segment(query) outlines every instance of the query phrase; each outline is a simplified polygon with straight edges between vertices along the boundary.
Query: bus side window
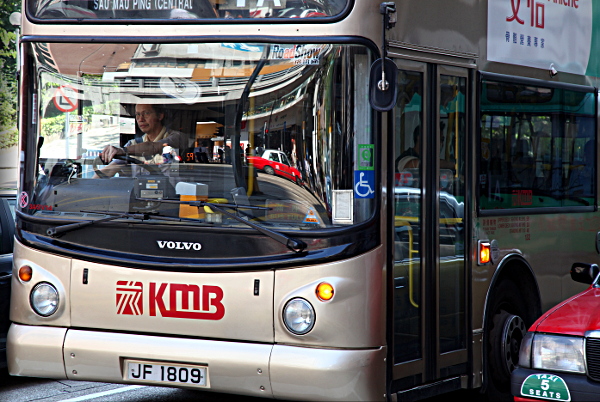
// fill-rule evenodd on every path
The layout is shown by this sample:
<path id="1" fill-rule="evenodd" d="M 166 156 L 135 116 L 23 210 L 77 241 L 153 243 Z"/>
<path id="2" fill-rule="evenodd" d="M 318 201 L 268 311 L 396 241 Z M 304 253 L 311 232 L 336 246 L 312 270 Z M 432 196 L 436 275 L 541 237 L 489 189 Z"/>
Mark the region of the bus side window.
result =
<path id="1" fill-rule="evenodd" d="M 588 206 L 592 205 L 589 198 L 594 196 L 595 170 L 595 137 L 596 125 L 594 117 L 595 97 L 593 91 L 581 91 L 577 89 L 548 88 L 540 86 L 490 81 L 484 84 L 482 93 L 484 97 L 481 125 L 482 136 L 480 160 L 480 206 L 483 210 Z"/>
<path id="2" fill-rule="evenodd" d="M 511 166 L 513 175 L 513 179 L 516 185 L 519 185 L 524 188 L 533 188 L 534 170 L 534 160 L 531 151 L 529 140 L 525 139 L 518 139 L 513 150 Z"/>
<path id="3" fill-rule="evenodd" d="M 550 135 L 541 130 L 536 132 L 533 143 L 535 171 L 535 188 L 545 191 L 549 190 L 551 187 L 551 150 L 550 152 L 551 140 Z"/>
<path id="4" fill-rule="evenodd" d="M 582 196 L 592 196 L 593 192 L 595 151 L 594 148 L 595 143 L 594 140 L 589 140 L 584 144 L 582 158 L 576 161 L 574 160 L 570 170 L 570 173 L 568 189 L 569 195 Z"/>

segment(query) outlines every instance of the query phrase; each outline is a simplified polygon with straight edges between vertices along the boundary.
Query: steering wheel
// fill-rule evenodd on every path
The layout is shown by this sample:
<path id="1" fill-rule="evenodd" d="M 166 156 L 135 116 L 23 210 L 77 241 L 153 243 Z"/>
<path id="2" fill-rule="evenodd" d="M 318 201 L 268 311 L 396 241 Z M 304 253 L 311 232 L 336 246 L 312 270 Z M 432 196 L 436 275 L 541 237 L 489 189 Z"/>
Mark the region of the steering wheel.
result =
<path id="1" fill-rule="evenodd" d="M 140 166 L 147 170 L 150 174 L 157 175 L 163 175 L 162 171 L 155 165 L 146 164 L 138 159 L 125 155 L 116 155 L 113 159 L 119 159 L 131 164 L 135 164 Z M 99 169 L 98 170 L 98 165 L 102 165 L 105 164 L 99 156 L 97 156 L 92 163 L 92 168 L 98 177 L 102 179 L 111 178 L 105 174 Z"/>

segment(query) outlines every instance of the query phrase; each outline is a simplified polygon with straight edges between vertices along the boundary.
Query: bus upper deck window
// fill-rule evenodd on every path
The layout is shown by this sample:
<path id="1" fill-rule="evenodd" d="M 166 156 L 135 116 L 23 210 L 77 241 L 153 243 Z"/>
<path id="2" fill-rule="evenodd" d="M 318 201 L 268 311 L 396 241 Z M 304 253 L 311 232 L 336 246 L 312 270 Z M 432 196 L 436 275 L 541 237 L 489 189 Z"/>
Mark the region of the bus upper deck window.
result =
<path id="1" fill-rule="evenodd" d="M 157 1 L 147 2 L 100 0 L 85 2 L 77 2 L 69 0 L 43 1 L 31 1 L 29 14 L 37 18 L 48 20 L 67 20 L 71 19 L 84 20 L 171 20 L 180 22 L 184 20 L 196 21 L 207 20 L 225 20 L 229 23 L 251 19 L 269 19 L 275 22 L 297 22 L 302 20 L 329 19 L 342 13 L 348 6 L 349 0 L 332 0 L 320 1 L 280 0 L 266 1 L 258 0 L 225 0 L 219 1 L 203 0 L 168 2 L 173 6 L 165 7 L 166 3 Z"/>

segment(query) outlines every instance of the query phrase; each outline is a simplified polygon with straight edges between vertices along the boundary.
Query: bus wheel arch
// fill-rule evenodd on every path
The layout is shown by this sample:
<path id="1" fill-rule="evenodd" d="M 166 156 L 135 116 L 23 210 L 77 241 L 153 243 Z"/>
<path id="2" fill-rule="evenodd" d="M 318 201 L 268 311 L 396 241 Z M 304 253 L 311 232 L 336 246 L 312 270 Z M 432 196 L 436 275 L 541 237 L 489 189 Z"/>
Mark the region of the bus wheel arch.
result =
<path id="1" fill-rule="evenodd" d="M 484 390 L 493 400 L 504 396 L 510 389 L 510 374 L 518 362 L 518 355 L 521 341 L 529 328 L 541 314 L 541 302 L 539 289 L 530 265 L 519 255 L 506 257 L 500 264 L 492 280 L 486 303 L 484 322 Z"/>

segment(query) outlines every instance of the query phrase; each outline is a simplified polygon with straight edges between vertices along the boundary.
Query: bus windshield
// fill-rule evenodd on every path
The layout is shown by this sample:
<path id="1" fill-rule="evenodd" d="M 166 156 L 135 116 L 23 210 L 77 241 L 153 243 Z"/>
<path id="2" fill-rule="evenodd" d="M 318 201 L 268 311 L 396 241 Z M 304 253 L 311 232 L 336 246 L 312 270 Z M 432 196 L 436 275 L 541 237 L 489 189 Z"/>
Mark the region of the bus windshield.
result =
<path id="1" fill-rule="evenodd" d="M 226 19 L 252 19 L 261 18 L 284 19 L 294 19 L 289 22 L 297 22 L 299 18 L 327 18 L 340 14 L 347 5 L 349 0 L 198 0 L 39 0 L 29 2 L 29 16 L 46 20 L 82 19 L 123 20 L 183 20 Z"/>
<path id="2" fill-rule="evenodd" d="M 29 54 L 39 85 L 32 86 L 36 126 L 28 134 L 28 147 L 37 153 L 38 170 L 26 172 L 28 205 L 21 204 L 22 212 L 36 218 L 83 221 L 111 219 L 112 223 L 131 219 L 131 214 L 143 214 L 144 219 L 132 221 L 145 227 L 150 222 L 196 230 L 200 227 L 248 228 L 247 221 L 279 231 L 310 231 L 346 227 L 364 222 L 374 215 L 374 143 L 371 112 L 368 107 L 355 108 L 356 99 L 366 98 L 368 70 L 372 57 L 366 48 L 356 45 L 235 43 L 111 44 L 34 43 L 29 45 Z M 355 172 L 363 172 L 363 187 L 354 192 Z M 47 228 L 41 226 L 37 229 L 43 234 Z"/>

